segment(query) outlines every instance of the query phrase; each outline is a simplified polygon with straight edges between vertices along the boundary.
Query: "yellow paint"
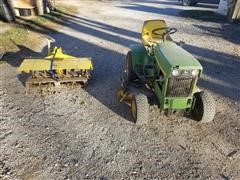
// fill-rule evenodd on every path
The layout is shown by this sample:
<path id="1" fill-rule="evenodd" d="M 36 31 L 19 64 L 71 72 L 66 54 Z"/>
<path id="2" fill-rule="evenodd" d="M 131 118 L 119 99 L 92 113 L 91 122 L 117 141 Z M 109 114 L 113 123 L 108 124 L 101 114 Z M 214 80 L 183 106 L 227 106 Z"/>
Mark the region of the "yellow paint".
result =
<path id="1" fill-rule="evenodd" d="M 57 70 L 56 71 L 57 74 L 62 75 L 64 69 L 65 70 L 72 70 L 70 69 L 79 70 L 93 70 L 93 67 L 91 58 L 79 58 L 65 54 L 62 52 L 62 48 L 58 48 L 56 47 L 52 50 L 54 51 L 49 52 L 48 56 L 42 59 L 25 59 L 22 63 L 18 69 L 18 72 L 23 72 L 28 73 L 32 71 L 48 71 L 50 70 L 51 60 L 54 56 L 55 53 L 55 56 L 53 64 L 53 70 Z"/>
<path id="2" fill-rule="evenodd" d="M 137 109 L 136 100 L 134 99 L 131 104 L 131 109 L 132 115 L 134 120 L 137 119 Z"/>
<path id="3" fill-rule="evenodd" d="M 63 69 L 57 69 L 56 72 L 60 77 L 63 75 Z"/>
<path id="4" fill-rule="evenodd" d="M 165 33 L 166 33 L 166 29 L 160 30 L 157 31 L 158 34 L 162 34 L 162 35 L 156 35 L 152 33 L 153 31 L 154 30 L 158 28 L 167 28 L 166 22 L 163 20 L 149 20 L 144 22 L 143 29 L 141 34 L 142 38 L 142 42 L 144 46 L 153 46 L 157 44 L 162 41 L 163 41 L 163 36 L 161 36 Z"/>

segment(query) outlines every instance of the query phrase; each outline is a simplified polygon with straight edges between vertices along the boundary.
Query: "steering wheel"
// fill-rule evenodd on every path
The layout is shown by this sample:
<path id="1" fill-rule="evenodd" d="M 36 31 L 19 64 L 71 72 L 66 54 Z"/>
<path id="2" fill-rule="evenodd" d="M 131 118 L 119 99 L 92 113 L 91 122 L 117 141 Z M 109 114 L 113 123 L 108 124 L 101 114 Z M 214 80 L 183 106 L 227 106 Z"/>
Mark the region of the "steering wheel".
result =
<path id="1" fill-rule="evenodd" d="M 177 29 L 175 28 L 163 27 L 165 28 L 157 28 L 152 31 L 152 34 L 157 35 L 162 35 L 163 36 L 176 33 L 177 31 Z M 161 32 L 161 34 L 156 31 L 160 31 L 161 30 L 166 30 L 166 31 L 163 35 Z"/>

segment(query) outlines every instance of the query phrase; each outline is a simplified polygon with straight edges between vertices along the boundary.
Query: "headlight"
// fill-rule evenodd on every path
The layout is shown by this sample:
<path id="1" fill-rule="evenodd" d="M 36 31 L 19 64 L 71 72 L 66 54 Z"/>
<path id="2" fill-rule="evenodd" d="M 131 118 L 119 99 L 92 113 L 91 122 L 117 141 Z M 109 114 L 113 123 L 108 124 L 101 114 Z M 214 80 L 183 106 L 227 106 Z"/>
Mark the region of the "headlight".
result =
<path id="1" fill-rule="evenodd" d="M 172 71 L 172 75 L 174 76 L 178 76 L 180 74 L 179 70 L 176 70 L 176 69 Z"/>
<path id="2" fill-rule="evenodd" d="M 197 76 L 199 74 L 199 70 L 192 70 L 191 74 L 194 76 Z"/>

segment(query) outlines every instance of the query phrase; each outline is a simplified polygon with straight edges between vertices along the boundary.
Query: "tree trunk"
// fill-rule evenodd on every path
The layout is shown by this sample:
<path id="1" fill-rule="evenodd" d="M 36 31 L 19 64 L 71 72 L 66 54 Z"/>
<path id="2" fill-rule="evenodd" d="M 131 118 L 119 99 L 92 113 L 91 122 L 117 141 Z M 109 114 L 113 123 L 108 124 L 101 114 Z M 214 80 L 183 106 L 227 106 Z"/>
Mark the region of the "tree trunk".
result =
<path id="1" fill-rule="evenodd" d="M 228 19 L 229 21 L 233 21 L 239 19 L 240 19 L 240 0 L 232 0 L 234 1 L 230 2 L 229 6 Z"/>

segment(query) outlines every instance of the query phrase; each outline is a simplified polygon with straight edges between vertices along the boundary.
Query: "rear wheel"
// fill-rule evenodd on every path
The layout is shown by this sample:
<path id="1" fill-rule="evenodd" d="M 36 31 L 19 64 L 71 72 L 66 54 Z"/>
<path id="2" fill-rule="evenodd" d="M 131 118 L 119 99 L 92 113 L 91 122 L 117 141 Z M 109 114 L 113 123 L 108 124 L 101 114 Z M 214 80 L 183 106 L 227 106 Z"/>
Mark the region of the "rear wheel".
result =
<path id="1" fill-rule="evenodd" d="M 133 69 L 132 60 L 132 53 L 130 50 L 127 54 L 126 59 L 126 64 L 125 62 L 126 68 L 125 66 L 127 76 L 127 80 L 130 82 L 131 82 L 137 79 L 137 76 Z"/>
<path id="2" fill-rule="evenodd" d="M 132 99 L 131 106 L 132 118 L 133 116 L 134 122 L 138 125 L 142 125 L 147 123 L 148 122 L 149 114 L 149 106 L 147 97 L 143 94 L 138 94 Z"/>
<path id="3" fill-rule="evenodd" d="M 199 92 L 194 94 L 195 101 L 194 106 L 191 113 L 193 118 L 198 121 L 203 123 L 207 123 L 212 121 L 214 118 L 216 109 L 214 100 L 210 93 L 206 92 Z"/>

